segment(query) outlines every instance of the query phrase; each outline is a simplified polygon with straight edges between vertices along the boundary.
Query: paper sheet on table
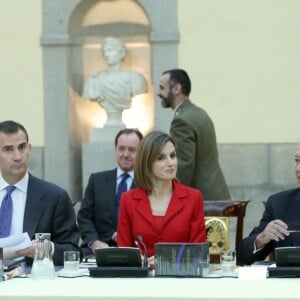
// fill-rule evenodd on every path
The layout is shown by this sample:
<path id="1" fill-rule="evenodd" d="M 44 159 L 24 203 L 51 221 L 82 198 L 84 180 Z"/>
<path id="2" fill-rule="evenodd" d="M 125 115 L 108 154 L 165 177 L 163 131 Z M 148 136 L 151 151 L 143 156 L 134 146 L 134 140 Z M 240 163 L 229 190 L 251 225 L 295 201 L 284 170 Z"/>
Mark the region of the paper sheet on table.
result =
<path id="1" fill-rule="evenodd" d="M 239 267 L 238 278 L 241 279 L 251 279 L 255 280 L 262 279 L 266 279 L 267 277 L 267 270 L 268 266 L 266 265 L 256 265 L 254 266 L 247 266 Z"/>
<path id="2" fill-rule="evenodd" d="M 3 248 L 3 258 L 6 259 L 12 259 L 18 257 L 18 256 L 15 251 L 31 247 L 32 243 L 27 232 L 19 234 L 17 234 L 4 238 L 0 238 L 0 247 Z"/>

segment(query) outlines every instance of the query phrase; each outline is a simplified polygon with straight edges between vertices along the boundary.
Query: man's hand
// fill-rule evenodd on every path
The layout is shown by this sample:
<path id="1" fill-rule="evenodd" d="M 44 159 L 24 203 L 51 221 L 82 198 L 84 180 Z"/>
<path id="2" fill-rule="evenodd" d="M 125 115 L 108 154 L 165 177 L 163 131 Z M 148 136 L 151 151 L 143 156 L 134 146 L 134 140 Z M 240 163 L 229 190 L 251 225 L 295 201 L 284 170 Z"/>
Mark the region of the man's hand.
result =
<path id="1" fill-rule="evenodd" d="M 116 242 L 117 244 L 117 232 L 114 232 L 112 236 L 112 240 Z"/>
<path id="2" fill-rule="evenodd" d="M 280 240 L 284 240 L 286 236 L 289 236 L 289 233 L 287 224 L 282 221 L 278 219 L 277 219 L 270 222 L 261 233 L 257 235 L 255 242 L 257 249 L 258 249 L 263 247 L 272 240 L 278 241 Z"/>
<path id="3" fill-rule="evenodd" d="M 94 254 L 95 250 L 95 249 L 100 248 L 105 248 L 109 247 L 108 244 L 99 240 L 95 240 L 90 246 L 90 247 Z"/>
<path id="4" fill-rule="evenodd" d="M 16 251 L 16 254 L 19 256 L 24 256 L 34 259 L 35 252 L 36 240 L 32 240 L 32 246 Z"/>

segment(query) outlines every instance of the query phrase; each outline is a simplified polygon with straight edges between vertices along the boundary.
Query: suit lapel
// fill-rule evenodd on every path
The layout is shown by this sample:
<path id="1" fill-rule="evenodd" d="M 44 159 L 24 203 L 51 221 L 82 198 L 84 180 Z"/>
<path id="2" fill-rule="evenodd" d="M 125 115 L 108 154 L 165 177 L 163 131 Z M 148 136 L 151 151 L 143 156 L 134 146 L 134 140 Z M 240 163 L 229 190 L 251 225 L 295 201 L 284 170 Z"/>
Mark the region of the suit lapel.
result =
<path id="1" fill-rule="evenodd" d="M 133 194 L 133 198 L 138 201 L 135 207 L 135 208 L 137 212 L 144 221 L 155 230 L 153 217 L 150 205 L 148 196 L 146 190 L 140 189 L 136 189 L 138 190 L 134 190 Z"/>
<path id="2" fill-rule="evenodd" d="M 174 191 L 168 208 L 166 213 L 163 227 L 166 227 L 171 220 L 175 217 L 182 211 L 184 207 L 184 203 L 183 199 L 187 197 L 187 193 L 186 189 L 181 187 L 177 182 L 178 181 L 173 181 Z M 145 190 L 139 190 L 134 191 L 133 198 L 139 201 L 136 206 L 136 209 L 140 216 L 155 230 L 156 230 L 150 205 L 148 196 Z"/>
<path id="3" fill-rule="evenodd" d="M 166 213 L 164 223 L 164 227 L 166 227 L 171 220 L 175 217 L 182 211 L 184 207 L 184 203 L 183 199 L 187 197 L 187 193 L 185 189 L 181 188 L 176 181 L 173 181 L 173 187 L 174 189 L 172 197 L 170 201 L 169 206 Z"/>
<path id="4" fill-rule="evenodd" d="M 45 197 L 44 196 L 44 192 L 39 182 L 36 178 L 29 174 L 29 178 L 27 192 L 27 196 L 25 208 L 23 228 L 23 231 L 28 233 L 31 238 L 33 238 L 37 228 L 40 219 L 46 207 Z"/>

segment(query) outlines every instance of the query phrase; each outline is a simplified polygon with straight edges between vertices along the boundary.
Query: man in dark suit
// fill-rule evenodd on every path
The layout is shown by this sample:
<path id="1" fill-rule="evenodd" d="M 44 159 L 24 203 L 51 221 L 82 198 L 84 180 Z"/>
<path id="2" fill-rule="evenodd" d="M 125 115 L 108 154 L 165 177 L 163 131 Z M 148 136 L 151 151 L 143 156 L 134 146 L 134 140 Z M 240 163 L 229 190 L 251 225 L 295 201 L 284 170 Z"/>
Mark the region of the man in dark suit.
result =
<path id="1" fill-rule="evenodd" d="M 192 103 L 189 99 L 189 95 L 191 90 L 191 83 L 188 75 L 183 69 L 172 69 L 164 72 L 160 79 L 158 96 L 160 97 L 162 106 L 166 108 L 172 108 L 175 113 L 174 117 L 171 123 L 170 133 L 176 144 L 176 150 L 178 161 L 178 165 L 177 178 L 184 184 L 199 189 L 202 193 L 205 200 L 227 200 L 231 198 L 218 160 L 218 151 L 214 126 L 212 121 L 206 112 L 201 108 Z"/>
<path id="2" fill-rule="evenodd" d="M 244 264 L 251 264 L 257 261 L 261 261 L 263 260 L 278 247 L 300 246 L 300 233 L 295 231 L 300 231 L 300 187 L 290 190 L 284 191 L 271 195 L 266 202 L 265 210 L 258 226 L 253 229 L 249 235 L 242 241 L 237 250 L 237 258 Z M 300 186 L 300 146 L 295 153 L 295 172 L 297 181 Z"/>
<path id="3" fill-rule="evenodd" d="M 0 224 L 0 236 L 3 237 L 26 232 L 33 241 L 31 247 L 17 251 L 18 256 L 26 256 L 28 264 L 32 263 L 35 247 L 35 233 L 51 233 L 51 240 L 53 259 L 55 265 L 63 265 L 63 252 L 67 250 L 78 250 L 79 234 L 76 224 L 76 219 L 73 207 L 69 197 L 66 191 L 56 185 L 37 178 L 32 175 L 28 172 L 28 167 L 31 148 L 31 144 L 29 144 L 27 130 L 20 124 L 13 121 L 5 121 L 0 123 L 0 167 L 1 171 L 0 178 L 0 213 L 1 217 Z M 8 201 L 7 195 L 8 195 L 7 189 L 13 188 Z M 7 204 L 10 200 L 11 206 L 9 211 Z"/>
<path id="4" fill-rule="evenodd" d="M 115 169 L 91 174 L 85 192 L 78 215 L 78 224 L 82 240 L 81 250 L 84 257 L 92 254 L 96 248 L 101 248 L 111 246 L 116 246 L 117 233 L 116 235 L 118 213 L 118 205 L 116 197 L 117 188 L 121 181 L 122 173 L 126 173 L 130 176 L 126 180 L 127 189 L 134 187 L 134 176 L 133 169 L 137 148 L 143 136 L 137 129 L 120 129 L 115 138 L 115 154 L 117 165 Z"/>

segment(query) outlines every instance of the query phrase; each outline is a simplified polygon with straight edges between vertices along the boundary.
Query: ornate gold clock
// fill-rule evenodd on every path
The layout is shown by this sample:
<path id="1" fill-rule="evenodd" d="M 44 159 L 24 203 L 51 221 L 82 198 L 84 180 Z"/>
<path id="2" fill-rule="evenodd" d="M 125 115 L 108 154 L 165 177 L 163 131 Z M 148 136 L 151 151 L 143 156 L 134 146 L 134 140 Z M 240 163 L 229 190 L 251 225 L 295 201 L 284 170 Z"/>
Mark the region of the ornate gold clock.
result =
<path id="1" fill-rule="evenodd" d="M 218 254 L 223 250 L 225 250 L 229 248 L 229 218 L 227 217 L 205 217 L 205 221 L 207 236 L 207 240 L 210 244 L 209 253 L 212 254 Z"/>

